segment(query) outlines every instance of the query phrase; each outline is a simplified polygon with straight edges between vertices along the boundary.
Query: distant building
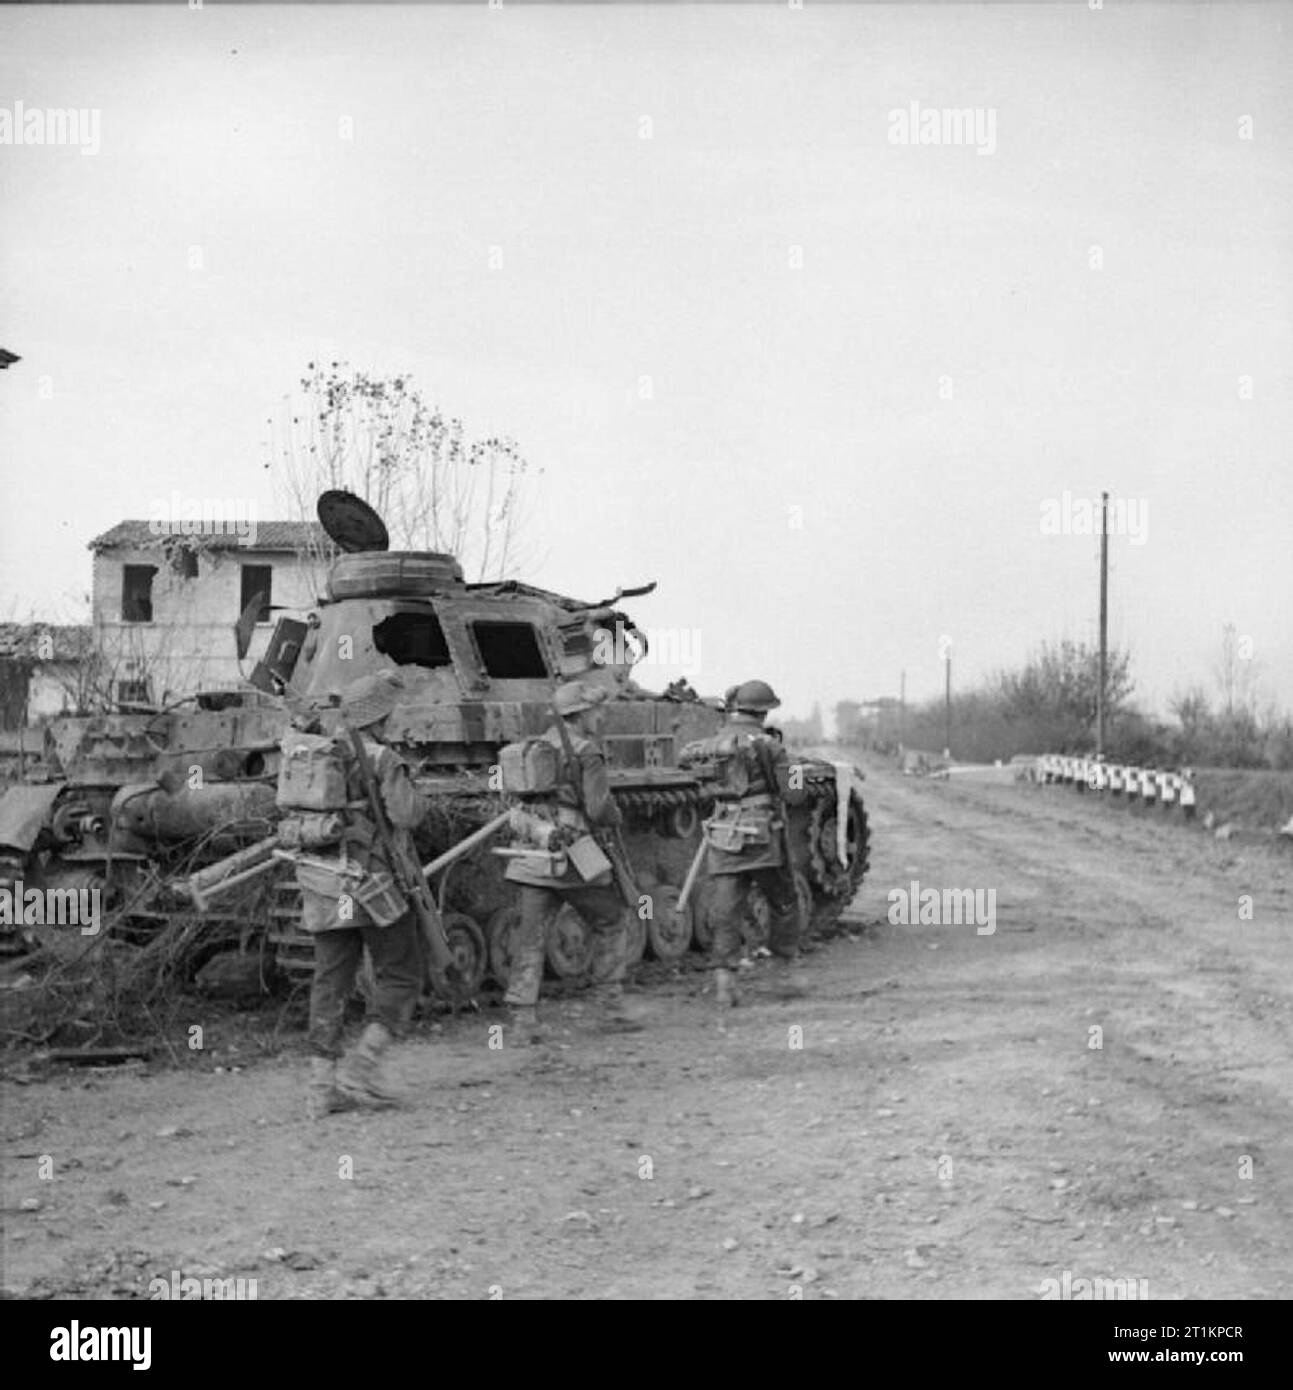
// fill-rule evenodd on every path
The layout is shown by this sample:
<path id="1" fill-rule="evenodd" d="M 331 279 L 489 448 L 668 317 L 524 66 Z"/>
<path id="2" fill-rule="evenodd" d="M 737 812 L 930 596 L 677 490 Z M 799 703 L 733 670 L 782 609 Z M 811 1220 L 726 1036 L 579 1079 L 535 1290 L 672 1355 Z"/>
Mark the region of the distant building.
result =
<path id="1" fill-rule="evenodd" d="M 316 606 L 326 578 L 331 546 L 320 526 L 312 522 L 258 521 L 252 535 L 158 533 L 154 523 L 127 519 L 89 543 L 93 552 L 92 611 L 101 700 L 113 704 L 161 705 L 198 691 L 237 690 L 267 646 L 274 622 L 281 616 L 303 617 Z M 258 593 L 262 601 L 249 652 L 240 665 L 233 626 Z"/>
<path id="2" fill-rule="evenodd" d="M 0 623 L 0 730 L 15 730 L 77 708 L 84 664 L 93 649 L 92 632 L 89 626 Z"/>

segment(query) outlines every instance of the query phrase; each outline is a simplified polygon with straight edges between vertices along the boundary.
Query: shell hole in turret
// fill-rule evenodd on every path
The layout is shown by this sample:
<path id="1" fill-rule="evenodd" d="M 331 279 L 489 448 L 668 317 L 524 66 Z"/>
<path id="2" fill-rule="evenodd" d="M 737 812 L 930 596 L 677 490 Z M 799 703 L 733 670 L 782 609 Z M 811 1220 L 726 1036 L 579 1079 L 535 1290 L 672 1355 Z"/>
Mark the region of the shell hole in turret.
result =
<path id="1" fill-rule="evenodd" d="M 432 612 L 420 613 L 403 612 L 392 615 L 373 627 L 373 640 L 376 651 L 389 657 L 399 665 L 413 665 L 432 669 L 449 666 L 452 662 L 445 634 L 437 617 Z"/>

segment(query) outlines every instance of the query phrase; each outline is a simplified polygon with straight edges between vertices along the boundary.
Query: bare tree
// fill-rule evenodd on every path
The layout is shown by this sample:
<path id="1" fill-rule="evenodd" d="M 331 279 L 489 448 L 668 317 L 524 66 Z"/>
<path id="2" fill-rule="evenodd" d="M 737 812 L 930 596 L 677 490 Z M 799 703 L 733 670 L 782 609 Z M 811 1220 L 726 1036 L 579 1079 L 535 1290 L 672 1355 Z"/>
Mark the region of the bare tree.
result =
<path id="1" fill-rule="evenodd" d="M 1043 642 L 1037 652 L 1019 670 L 998 673 L 991 683 L 1009 717 L 1020 719 L 1048 718 L 1054 722 L 1057 737 L 1076 739 L 1088 736 L 1096 721 L 1099 686 L 1099 651 L 1083 643 L 1065 640 L 1058 642 Z M 1110 718 L 1116 718 L 1126 705 L 1133 688 L 1130 652 L 1116 648 L 1108 652 L 1105 676 L 1105 707 Z"/>
<path id="2" fill-rule="evenodd" d="M 1257 702 L 1257 667 L 1251 653 L 1251 639 L 1239 635 L 1234 624 L 1228 623 L 1223 626 L 1221 652 L 1214 671 L 1224 704 L 1224 713 L 1229 717 L 1245 713 L 1255 715 Z"/>
<path id="3" fill-rule="evenodd" d="M 277 425 L 271 418 L 268 466 L 297 516 L 312 518 L 317 495 L 328 489 L 345 489 L 362 497 L 384 517 L 395 548 L 436 550 L 456 555 L 469 579 L 505 578 L 527 561 L 524 534 L 528 515 L 529 485 L 536 474 L 510 438 L 469 436 L 462 421 L 427 403 L 408 375 L 377 377 L 334 361 L 326 366 L 310 362 L 296 394 L 286 399 L 286 418 Z"/>

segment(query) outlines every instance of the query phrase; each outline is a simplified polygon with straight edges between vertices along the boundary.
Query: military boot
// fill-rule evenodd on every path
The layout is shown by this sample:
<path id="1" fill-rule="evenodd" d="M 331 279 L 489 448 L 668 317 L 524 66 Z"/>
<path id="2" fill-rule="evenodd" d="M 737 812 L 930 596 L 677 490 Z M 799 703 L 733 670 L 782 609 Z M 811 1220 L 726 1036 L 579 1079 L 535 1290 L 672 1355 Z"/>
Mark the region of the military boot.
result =
<path id="1" fill-rule="evenodd" d="M 782 999 L 796 999 L 804 997 L 808 992 L 806 979 L 801 969 L 798 954 L 791 956 L 782 956 L 774 955 L 769 962 L 768 991 L 773 998 Z"/>
<path id="2" fill-rule="evenodd" d="M 370 1022 L 340 1071 L 338 1081 L 340 1089 L 347 1098 L 373 1108 L 386 1108 L 398 1104 L 398 1096 L 389 1089 L 383 1074 L 382 1060 L 393 1039 L 391 1032 L 381 1022 Z"/>
<path id="3" fill-rule="evenodd" d="M 506 1040 L 512 1047 L 525 1048 L 541 1045 L 546 1040 L 547 1034 L 538 1018 L 536 1005 L 510 1005 L 509 1010 L 509 1035 Z"/>
<path id="4" fill-rule="evenodd" d="M 724 1009 L 738 1007 L 740 1000 L 739 991 L 736 984 L 736 977 L 734 972 L 728 969 L 721 968 L 716 971 L 715 984 L 715 1000 L 719 1008 Z"/>
<path id="5" fill-rule="evenodd" d="M 336 1060 L 324 1057 L 313 1057 L 310 1061 L 310 1075 L 307 1090 L 307 1116 L 312 1120 L 318 1120 L 329 1114 L 353 1108 L 353 1102 L 337 1087 Z"/>

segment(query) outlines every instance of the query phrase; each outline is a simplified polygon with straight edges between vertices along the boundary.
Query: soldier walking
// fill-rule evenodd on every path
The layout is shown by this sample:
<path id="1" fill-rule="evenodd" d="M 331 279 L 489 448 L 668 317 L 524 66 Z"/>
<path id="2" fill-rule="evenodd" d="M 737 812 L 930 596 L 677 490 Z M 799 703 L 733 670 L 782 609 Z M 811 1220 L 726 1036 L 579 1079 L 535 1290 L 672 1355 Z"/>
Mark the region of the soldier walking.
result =
<path id="1" fill-rule="evenodd" d="M 312 1054 L 307 1106 L 311 1119 L 362 1105 L 380 1107 L 395 1103 L 382 1075 L 382 1061 L 393 1040 L 405 1033 L 419 997 L 424 975 L 424 960 L 414 911 L 395 883 L 366 800 L 366 788 L 358 759 L 344 732 L 332 736 L 293 729 L 284 736 L 278 801 L 285 814 L 279 826 L 279 842 L 295 851 L 297 879 L 303 895 L 303 927 L 313 936 L 315 959 L 309 1006 L 309 1044 Z M 360 730 L 387 817 L 396 834 L 407 833 L 426 816 L 429 804 L 412 782 L 408 766 L 394 751 L 379 742 L 385 721 L 397 704 L 403 685 L 394 672 L 361 677 L 343 693 L 340 712 L 343 729 Z M 376 980 L 361 1038 L 339 1067 L 344 1015 L 366 947 Z"/>
<path id="2" fill-rule="evenodd" d="M 716 1000 L 721 1009 L 738 1004 L 735 976 L 741 954 L 741 931 L 749 886 L 757 883 L 772 912 L 769 942 L 780 976 L 778 992 L 791 997 L 804 991 L 796 970 L 803 924 L 802 911 L 793 883 L 793 865 L 786 860 L 784 796 L 789 789 L 789 759 L 782 744 L 764 727 L 768 712 L 781 704 L 771 687 L 759 679 L 742 683 L 731 693 L 730 712 L 723 727 L 712 737 L 691 743 L 682 750 L 680 765 L 710 764 L 719 777 L 715 815 L 705 823 L 708 873 L 711 881 L 710 918 L 712 933 L 711 965 L 716 970 Z"/>
<path id="3" fill-rule="evenodd" d="M 558 772 L 551 791 L 524 798 L 523 812 L 545 823 L 544 847 L 531 836 L 514 848 L 532 848 L 530 855 L 513 853 L 504 878 L 518 885 L 520 918 L 505 997 L 516 1032 L 514 1041 L 522 1046 L 543 1040 L 537 1012 L 548 922 L 565 902 L 574 906 L 591 929 L 593 940 L 591 983 L 600 1026 L 607 1031 L 637 1031 L 641 1025 L 626 1008 L 623 997 L 627 944 L 626 903 L 615 883 L 609 859 L 588 838 L 595 829 L 619 827 L 623 819 L 611 793 L 603 749 L 598 739 L 604 690 L 587 682 L 571 681 L 556 689 L 552 707 L 565 727 L 565 739 L 555 722 L 542 737 L 556 749 Z M 571 853 L 546 847 L 554 842 L 568 847 Z M 565 754 L 567 738 L 574 761 Z M 555 839 L 545 832 L 555 826 Z"/>

